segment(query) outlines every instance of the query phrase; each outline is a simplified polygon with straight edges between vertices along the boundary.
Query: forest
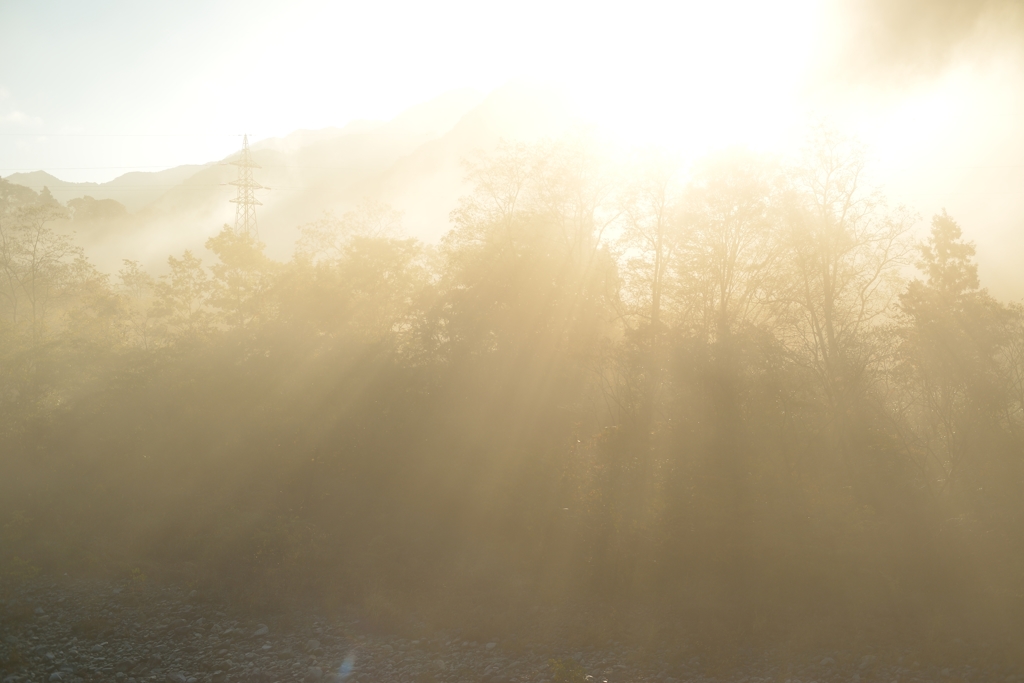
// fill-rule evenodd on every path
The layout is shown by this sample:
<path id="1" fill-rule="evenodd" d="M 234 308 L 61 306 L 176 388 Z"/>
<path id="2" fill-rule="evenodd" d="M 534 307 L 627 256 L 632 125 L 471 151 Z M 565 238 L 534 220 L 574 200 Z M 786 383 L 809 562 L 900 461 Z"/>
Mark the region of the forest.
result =
<path id="1" fill-rule="evenodd" d="M 0 179 L 0 583 L 56 572 L 180 581 L 253 610 L 355 609 L 381 628 L 399 628 L 408 619 L 525 639 L 566 632 L 583 639 L 677 640 L 714 657 L 742 647 L 807 648 L 835 642 L 888 643 L 948 657 L 965 648 L 1019 661 L 1024 609 L 1024 309 L 981 288 L 970 231 L 945 212 L 927 218 L 890 204 L 871 182 L 867 151 L 856 141 L 824 128 L 810 132 L 802 154 L 783 160 L 736 148 L 684 169 L 653 153 L 619 164 L 579 135 L 531 145 L 511 143 L 467 161 L 468 192 L 450 214 L 451 229 L 437 245 L 406 237 L 400 212 L 378 201 L 298 227 L 294 256 L 285 263 L 268 258 L 258 237 L 225 227 L 206 242 L 206 252 L 170 255 L 158 276 L 129 259 L 117 274 L 99 273 L 62 225 L 77 207 Z"/>

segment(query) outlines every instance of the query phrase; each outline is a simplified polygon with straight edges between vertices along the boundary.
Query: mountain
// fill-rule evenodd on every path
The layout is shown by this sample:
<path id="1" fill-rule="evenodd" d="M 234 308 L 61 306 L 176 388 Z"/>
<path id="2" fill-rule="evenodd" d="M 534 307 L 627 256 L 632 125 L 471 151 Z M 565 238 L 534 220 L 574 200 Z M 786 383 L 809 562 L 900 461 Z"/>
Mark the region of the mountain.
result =
<path id="1" fill-rule="evenodd" d="M 383 201 L 404 212 L 406 233 L 426 241 L 436 241 L 450 229 L 448 216 L 466 190 L 463 160 L 480 150 L 492 150 L 502 138 L 526 142 L 557 137 L 578 120 L 571 108 L 553 92 L 514 82 L 487 95 L 471 90 L 454 91 L 409 109 L 390 121 L 354 121 L 342 127 L 296 131 L 286 136 L 253 142 L 251 151 L 257 165 L 256 180 L 268 188 L 257 195 L 262 204 L 257 211 L 260 234 L 273 258 L 290 258 L 299 227 L 330 211 L 341 214 L 368 198 Z M 231 165 L 235 155 L 203 164 L 180 166 L 153 173 L 133 172 L 104 183 L 69 183 L 42 171 L 12 174 L 5 179 L 40 191 L 45 185 L 57 199 L 74 208 L 74 218 L 68 222 L 91 259 L 107 272 L 117 271 L 125 257 L 141 261 L 154 272 L 162 272 L 168 256 L 190 249 L 207 257 L 203 243 L 226 223 L 233 224 L 236 168 Z M 953 189 L 941 197 L 978 245 L 978 259 L 984 283 L 1001 297 L 1017 300 L 1024 295 L 1016 257 L 1024 245 L 1020 193 L 1013 191 L 1013 173 L 985 174 L 965 171 L 954 177 L 888 178 L 894 199 L 924 195 L 928 206 L 919 210 L 926 217 L 939 208 L 932 183 Z"/>
<path id="2" fill-rule="evenodd" d="M 72 199 L 91 195 L 96 199 L 112 199 L 125 206 L 128 211 L 135 212 L 151 204 L 170 189 L 182 183 L 205 166 L 201 165 L 185 165 L 156 172 L 129 172 L 106 183 L 78 183 L 63 181 L 45 172 L 15 173 L 5 177 L 8 181 L 37 190 L 48 187 L 55 198 L 64 203 Z"/>
<path id="3" fill-rule="evenodd" d="M 405 228 L 410 235 L 432 242 L 448 231 L 448 215 L 464 190 L 462 160 L 478 149 L 491 149 L 503 138 L 527 141 L 556 136 L 572 122 L 566 105 L 552 92 L 512 83 L 485 96 L 474 90 L 458 90 L 413 107 L 387 122 L 357 121 L 340 128 L 296 131 L 288 136 L 254 142 L 251 147 L 257 181 L 268 188 L 256 194 L 262 204 L 257 211 L 260 235 L 274 258 L 289 258 L 299 227 L 329 211 L 341 214 L 367 199 L 383 200 L 405 213 Z M 63 203 L 90 196 L 94 201 L 113 200 L 126 208 L 124 215 L 107 205 L 101 215 L 117 217 L 103 221 L 92 207 L 98 204 L 78 202 L 78 206 L 91 207 L 70 221 L 90 257 L 104 270 L 117 271 L 123 258 L 137 259 L 158 272 L 168 256 L 189 248 L 202 253 L 205 240 L 233 221 L 236 168 L 230 164 L 235 155 L 208 164 L 177 167 L 154 173 L 129 173 L 106 183 L 69 183 L 43 172 L 12 174 L 7 180 L 40 190 L 44 185 Z"/>

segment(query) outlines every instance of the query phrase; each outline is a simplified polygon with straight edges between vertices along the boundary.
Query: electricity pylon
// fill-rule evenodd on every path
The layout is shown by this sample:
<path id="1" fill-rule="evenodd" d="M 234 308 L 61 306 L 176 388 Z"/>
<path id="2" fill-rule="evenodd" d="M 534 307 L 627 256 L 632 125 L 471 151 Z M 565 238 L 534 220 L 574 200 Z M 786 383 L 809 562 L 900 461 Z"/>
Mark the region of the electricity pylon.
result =
<path id="1" fill-rule="evenodd" d="M 258 233 L 255 207 L 262 204 L 255 196 L 255 191 L 264 187 L 253 179 L 253 169 L 261 167 L 253 163 L 248 143 L 247 135 L 244 135 L 242 153 L 239 159 L 230 163 L 238 167 L 238 174 L 237 179 L 229 184 L 237 186 L 237 197 L 230 202 L 236 203 L 235 231 L 258 238 Z"/>

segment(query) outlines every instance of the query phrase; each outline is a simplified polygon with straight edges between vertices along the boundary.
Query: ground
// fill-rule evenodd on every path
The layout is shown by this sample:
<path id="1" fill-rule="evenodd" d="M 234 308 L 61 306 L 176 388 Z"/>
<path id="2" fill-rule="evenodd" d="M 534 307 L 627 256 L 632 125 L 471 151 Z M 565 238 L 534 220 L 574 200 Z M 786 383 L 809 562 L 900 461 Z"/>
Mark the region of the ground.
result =
<path id="1" fill-rule="evenodd" d="M 800 683 L 840 681 L 924 682 L 929 681 L 1015 681 L 1024 679 L 978 661 L 953 668 L 925 667 L 908 656 L 882 661 L 871 653 L 821 652 L 794 662 L 753 652 L 724 666 L 710 666 L 698 657 L 681 658 L 670 644 L 657 649 L 617 643 L 582 648 L 551 643 L 531 648 L 495 640 L 484 642 L 465 640 L 456 631 L 426 631 L 431 634 L 412 639 L 370 628 L 355 616 L 306 613 L 261 618 L 243 613 L 186 587 L 142 585 L 136 581 L 36 578 L 6 591 L 0 602 L 0 675 L 3 683 L 87 683 L 110 681 L 121 683 L 273 683 L 290 681 L 372 683 L 706 683 Z"/>

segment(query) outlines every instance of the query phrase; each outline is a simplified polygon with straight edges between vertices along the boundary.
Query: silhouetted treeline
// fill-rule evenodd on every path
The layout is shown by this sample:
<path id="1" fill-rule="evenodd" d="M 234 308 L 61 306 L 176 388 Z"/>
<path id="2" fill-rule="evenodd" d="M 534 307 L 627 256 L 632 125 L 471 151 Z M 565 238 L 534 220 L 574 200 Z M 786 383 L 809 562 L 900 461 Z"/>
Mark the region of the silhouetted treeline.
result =
<path id="1" fill-rule="evenodd" d="M 114 278 L 96 272 L 69 238 L 49 228 L 65 209 L 52 198 L 0 181 L 0 498 L 4 540 L 0 555 L 7 579 L 42 570 L 173 571 L 261 607 L 305 597 L 333 605 L 354 604 L 384 623 L 410 613 L 484 629 L 536 629 L 555 613 L 588 634 L 683 632 L 691 643 L 810 643 L 836 638 L 1001 646 L 1020 641 L 1024 568 L 1024 319 L 1018 306 L 1001 303 L 980 288 L 973 248 L 952 216 L 938 214 L 920 244 L 909 233 L 918 219 L 865 188 L 863 156 L 854 143 L 821 131 L 798 164 L 783 164 L 741 151 L 716 156 L 684 174 L 659 157 L 613 165 L 574 139 L 537 146 L 506 145 L 469 168 L 473 190 L 451 214 L 452 230 L 437 247 L 402 236 L 400 214 L 377 203 L 303 227 L 291 262 L 274 262 L 255 238 L 225 228 L 205 245 L 211 254 L 172 256 L 166 275 L 154 278 L 130 260 Z"/>

